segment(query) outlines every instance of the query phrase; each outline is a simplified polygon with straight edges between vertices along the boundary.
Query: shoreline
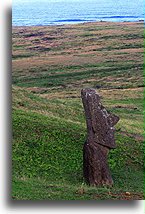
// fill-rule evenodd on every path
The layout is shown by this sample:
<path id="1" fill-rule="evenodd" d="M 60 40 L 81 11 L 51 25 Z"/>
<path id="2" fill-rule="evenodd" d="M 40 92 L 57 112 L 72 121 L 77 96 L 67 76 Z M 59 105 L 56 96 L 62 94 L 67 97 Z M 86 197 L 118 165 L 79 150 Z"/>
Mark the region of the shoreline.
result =
<path id="1" fill-rule="evenodd" d="M 62 24 L 58 25 L 60 24 L 44 25 L 12 25 L 12 28 L 16 28 L 20 27 L 21 28 L 25 27 L 23 28 L 28 27 L 51 27 L 55 26 L 56 27 L 63 26 L 78 25 L 82 24 L 82 25 L 91 23 L 90 24 L 98 23 L 96 24 L 100 23 L 104 23 L 113 24 L 111 23 L 115 24 L 120 23 L 118 24 L 123 24 L 127 23 L 125 24 L 132 23 L 144 23 L 144 20 L 140 20 L 138 21 L 123 21 L 121 22 L 117 21 L 119 22 L 115 21 L 117 22 L 113 21 L 115 22 L 111 21 L 95 21 L 89 22 L 91 21 L 85 22 L 76 23 L 70 24 Z"/>

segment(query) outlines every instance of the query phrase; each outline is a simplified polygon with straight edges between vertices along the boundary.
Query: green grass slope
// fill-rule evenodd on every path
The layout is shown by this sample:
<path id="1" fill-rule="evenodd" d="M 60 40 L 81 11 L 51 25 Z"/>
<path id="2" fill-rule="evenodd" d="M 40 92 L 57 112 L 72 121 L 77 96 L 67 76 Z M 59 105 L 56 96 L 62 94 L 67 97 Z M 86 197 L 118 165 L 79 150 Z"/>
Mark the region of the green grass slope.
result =
<path id="1" fill-rule="evenodd" d="M 12 199 L 17 200 L 114 200 L 134 200 L 143 199 L 143 78 L 143 22 L 130 22 L 122 23 L 100 22 L 93 22 L 81 24 L 58 26 L 42 26 L 20 27 L 13 27 L 12 40 L 12 62 L 13 68 L 12 81 L 13 109 L 12 113 L 13 125 L 12 160 Z M 83 145 L 86 138 L 86 125 L 83 107 L 80 95 L 81 89 L 87 87 L 92 87 L 99 91 L 102 104 L 113 113 L 117 114 L 121 118 L 116 125 L 115 139 L 117 146 L 116 150 L 111 150 L 109 154 L 109 162 L 111 173 L 114 181 L 114 185 L 111 189 L 104 186 L 100 188 L 87 186 L 83 178 Z M 130 196 L 125 193 L 130 191 Z"/>
<path id="2" fill-rule="evenodd" d="M 13 98 L 13 153 L 12 157 L 13 167 L 13 199 L 22 200 L 32 200 L 36 199 L 43 200 L 90 200 L 95 199 L 99 200 L 108 199 L 123 199 L 128 196 L 122 195 L 127 191 L 131 192 L 132 196 L 131 199 L 142 198 L 143 190 L 143 146 L 142 142 L 132 137 L 123 136 L 117 131 L 115 135 L 117 145 L 117 149 L 110 151 L 109 163 L 114 181 L 114 187 L 110 188 L 91 188 L 86 185 L 83 179 L 83 170 L 82 168 L 83 156 L 82 152 L 83 144 L 86 138 L 85 118 L 80 120 L 80 122 L 76 121 L 68 120 L 67 116 L 55 115 L 45 113 L 46 109 L 46 103 L 50 106 L 48 101 L 42 98 L 38 109 L 37 102 L 38 97 L 27 90 L 22 89 L 18 87 L 14 87 Z M 76 107 L 72 105 L 72 111 L 79 115 L 79 112 Z M 21 93 L 21 101 L 17 99 Z M 31 106 L 32 104 L 37 107 L 32 109 Z M 22 105 L 23 102 L 26 105 Z M 58 109 L 60 104 L 58 103 Z"/>

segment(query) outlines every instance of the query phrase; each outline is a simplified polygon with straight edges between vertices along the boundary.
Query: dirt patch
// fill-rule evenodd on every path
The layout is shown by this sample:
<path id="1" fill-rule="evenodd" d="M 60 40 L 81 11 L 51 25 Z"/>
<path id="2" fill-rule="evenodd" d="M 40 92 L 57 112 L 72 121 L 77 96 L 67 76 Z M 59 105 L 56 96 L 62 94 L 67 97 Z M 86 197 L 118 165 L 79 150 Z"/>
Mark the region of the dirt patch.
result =
<path id="1" fill-rule="evenodd" d="M 142 193 L 133 193 L 127 192 L 117 193 L 107 192 L 96 194 L 94 191 L 94 193 L 87 191 L 83 189 L 81 189 L 76 192 L 77 196 L 77 198 L 81 198 L 83 195 L 87 195 L 92 196 L 92 199 L 97 200 L 105 200 L 103 199 L 112 200 L 144 200 L 144 194 Z"/>
<path id="2" fill-rule="evenodd" d="M 141 140 L 144 141 L 144 137 L 137 135 L 123 132 L 118 132 L 121 134 L 125 136 L 130 136 L 136 138 L 137 140 Z"/>
<path id="3" fill-rule="evenodd" d="M 127 107 L 120 106 L 116 106 L 113 108 L 119 108 L 129 110 L 137 110 L 139 108 L 135 107 L 133 108 L 129 107 L 131 108 Z"/>

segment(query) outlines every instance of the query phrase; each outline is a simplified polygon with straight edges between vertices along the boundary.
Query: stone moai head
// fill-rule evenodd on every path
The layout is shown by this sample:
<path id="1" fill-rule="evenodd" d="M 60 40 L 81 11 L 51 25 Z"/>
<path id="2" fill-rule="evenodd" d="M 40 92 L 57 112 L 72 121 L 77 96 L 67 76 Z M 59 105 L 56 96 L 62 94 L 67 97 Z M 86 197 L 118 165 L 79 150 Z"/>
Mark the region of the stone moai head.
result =
<path id="1" fill-rule="evenodd" d="M 104 106 L 100 103 L 100 97 L 96 90 L 92 88 L 86 88 L 81 90 L 82 101 L 84 106 L 86 118 L 87 127 L 88 143 L 93 142 L 107 147 L 111 149 L 116 148 L 116 145 L 114 139 L 114 134 L 115 130 L 114 125 L 119 121 L 119 117 L 106 110 Z"/>

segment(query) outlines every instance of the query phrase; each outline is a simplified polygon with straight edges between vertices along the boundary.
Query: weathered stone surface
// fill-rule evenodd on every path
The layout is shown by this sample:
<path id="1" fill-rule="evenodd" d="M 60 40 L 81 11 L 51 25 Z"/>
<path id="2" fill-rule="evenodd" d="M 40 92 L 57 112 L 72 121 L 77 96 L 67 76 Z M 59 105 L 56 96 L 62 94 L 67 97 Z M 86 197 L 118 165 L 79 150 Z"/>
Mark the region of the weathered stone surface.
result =
<path id="1" fill-rule="evenodd" d="M 113 181 L 111 176 L 110 173 L 108 165 L 108 155 L 109 149 L 115 149 L 116 145 L 114 139 L 114 135 L 115 129 L 113 126 L 119 121 L 119 117 L 106 110 L 102 104 L 100 102 L 100 98 L 99 94 L 94 90 L 96 89 L 88 88 L 84 88 L 86 89 L 82 89 L 81 93 L 83 105 L 85 110 L 87 129 L 87 139 L 84 145 L 84 176 L 87 182 L 91 185 L 95 185 L 100 186 L 104 184 L 108 186 L 112 186 L 113 185 Z"/>

